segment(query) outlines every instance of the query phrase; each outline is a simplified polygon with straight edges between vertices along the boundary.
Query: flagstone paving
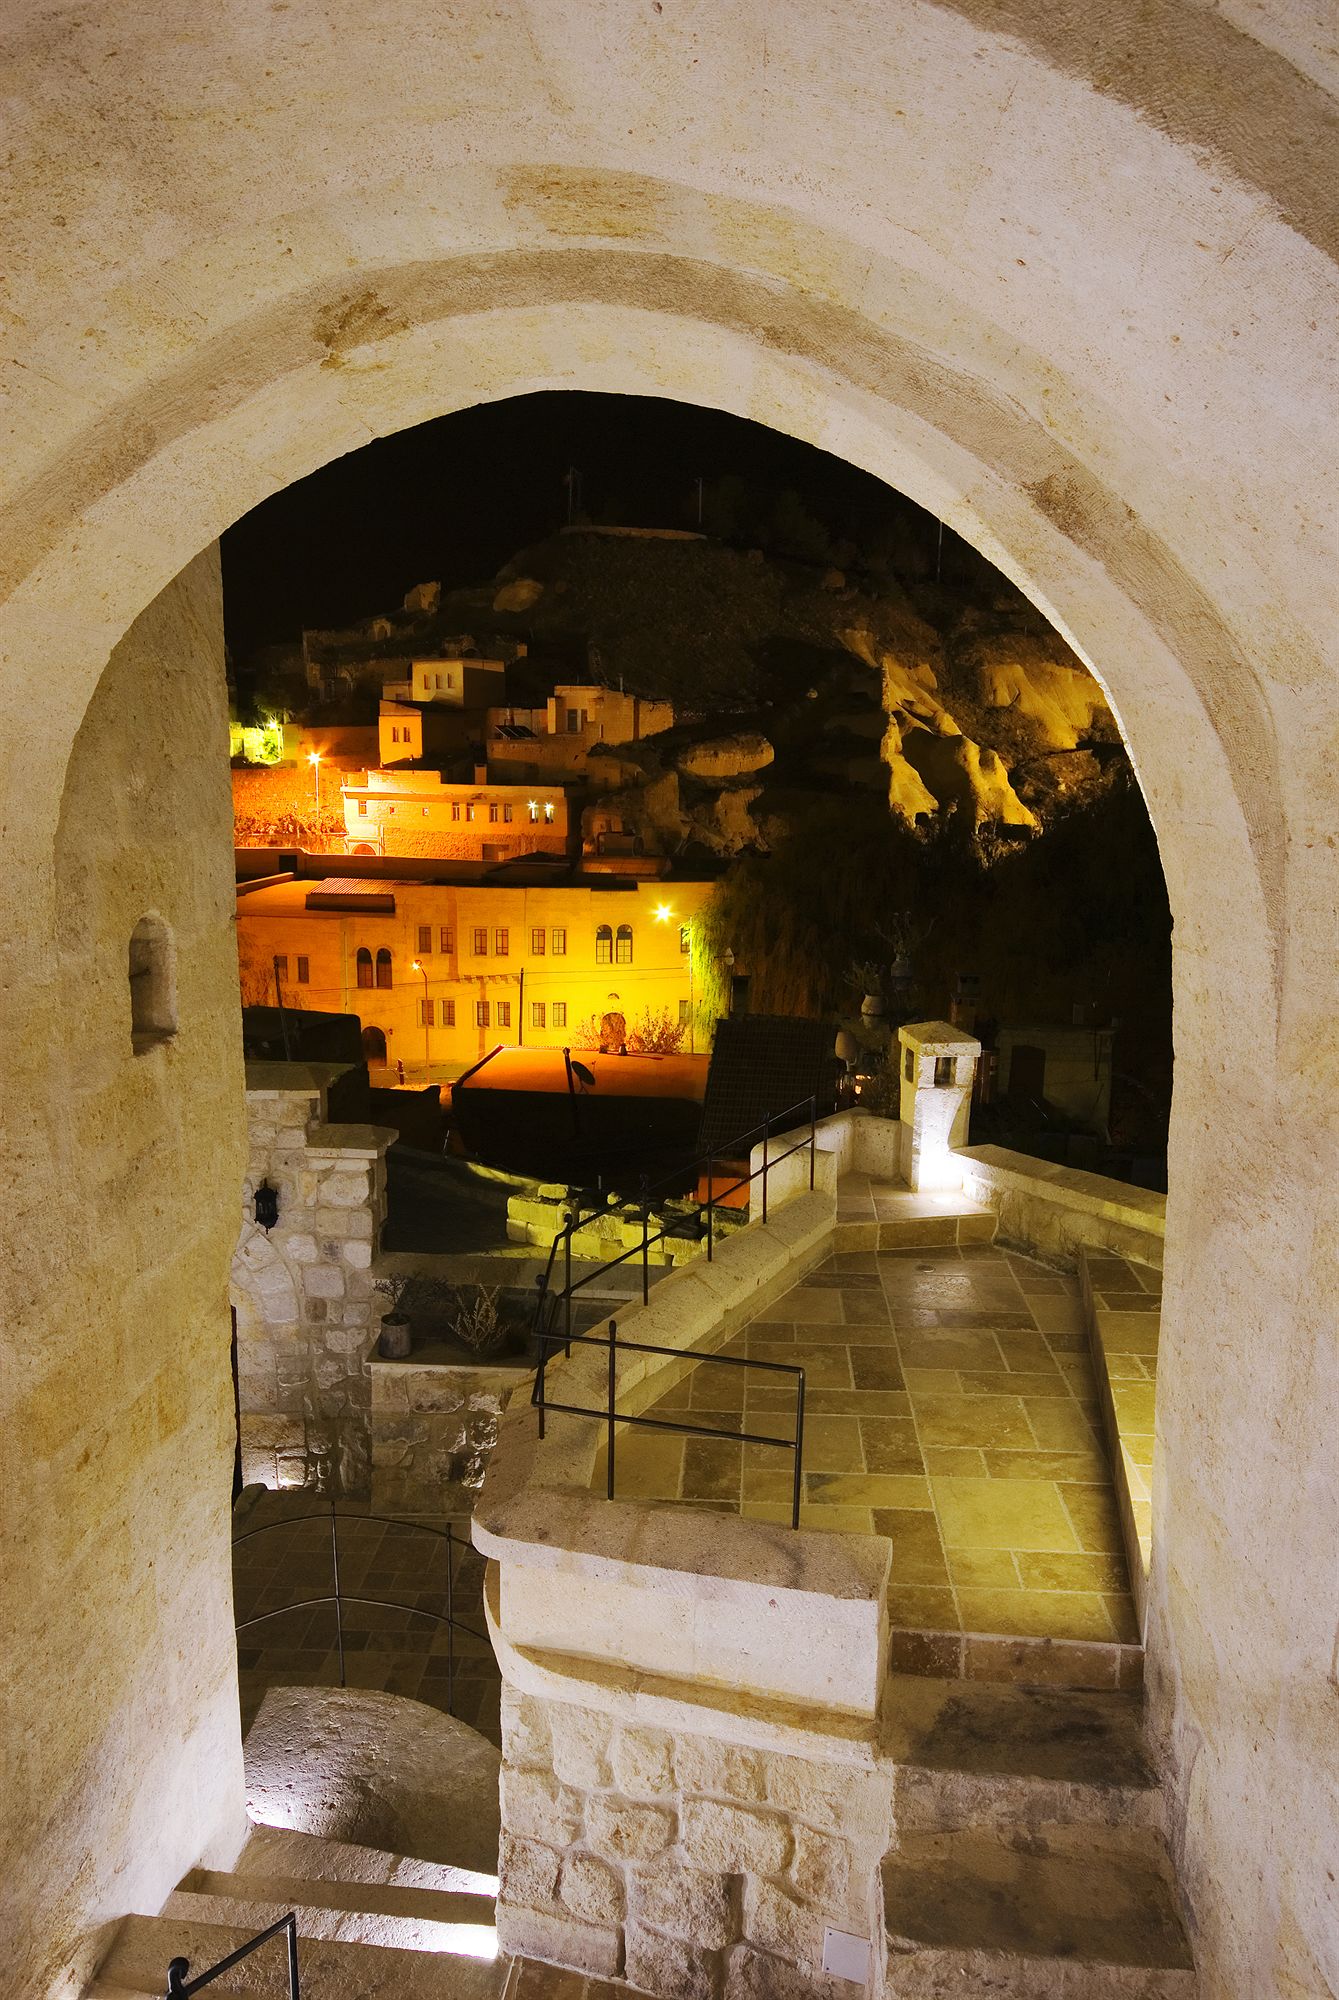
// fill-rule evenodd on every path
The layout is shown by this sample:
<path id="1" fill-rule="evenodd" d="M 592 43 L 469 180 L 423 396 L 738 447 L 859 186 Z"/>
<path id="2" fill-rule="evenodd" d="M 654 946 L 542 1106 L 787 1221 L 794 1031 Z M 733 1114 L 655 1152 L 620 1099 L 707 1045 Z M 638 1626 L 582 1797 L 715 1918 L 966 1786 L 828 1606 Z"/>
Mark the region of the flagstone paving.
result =
<path id="1" fill-rule="evenodd" d="M 955 1241 L 928 1246 L 836 1252 L 726 1345 L 724 1353 L 801 1365 L 806 1375 L 802 1527 L 887 1534 L 893 1545 L 891 1622 L 906 1631 L 1095 1643 L 1114 1650 L 1137 1646 L 1138 1634 L 1077 1281 L 991 1244 Z M 793 1458 L 788 1451 L 756 1444 L 624 1429 L 617 1442 L 616 1493 L 789 1522 Z M 777 1377 L 701 1364 L 645 1414 L 791 1438 L 795 1390 Z M 895 1217 L 899 1192 L 842 1183 L 843 1208 L 877 1197 Z"/>

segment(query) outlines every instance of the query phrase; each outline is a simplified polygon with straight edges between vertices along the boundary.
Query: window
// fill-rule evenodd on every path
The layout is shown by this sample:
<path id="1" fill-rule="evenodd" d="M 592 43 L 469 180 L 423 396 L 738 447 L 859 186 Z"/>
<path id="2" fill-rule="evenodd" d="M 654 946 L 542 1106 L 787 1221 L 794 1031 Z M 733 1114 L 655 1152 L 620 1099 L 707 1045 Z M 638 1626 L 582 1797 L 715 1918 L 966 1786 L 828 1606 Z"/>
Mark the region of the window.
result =
<path id="1" fill-rule="evenodd" d="M 486 927 L 474 927 L 472 935 L 473 942 L 472 947 L 474 956 L 487 956 L 487 945 L 488 935 Z"/>
<path id="2" fill-rule="evenodd" d="M 422 814 L 424 817 L 428 817 L 431 809 L 426 805 L 422 807 Z"/>
<path id="3" fill-rule="evenodd" d="M 455 1028 L 456 1022 L 456 1004 L 454 998 L 442 999 L 441 1006 L 441 1022 L 443 1027 Z"/>
<path id="4" fill-rule="evenodd" d="M 565 712 L 565 725 L 566 733 L 579 733 L 582 719 L 580 710 L 568 708 Z"/>
<path id="5" fill-rule="evenodd" d="M 502 927 L 495 930 L 495 955 L 500 957 L 509 955 L 509 928 Z"/>
<path id="6" fill-rule="evenodd" d="M 545 927 L 533 927 L 530 934 L 531 946 L 531 952 L 533 956 L 541 956 L 545 955 L 546 935 Z"/>
<path id="7" fill-rule="evenodd" d="M 363 816 L 367 816 L 369 811 L 368 803 L 366 799 L 360 799 L 357 808 L 359 815 Z"/>
<path id="8" fill-rule="evenodd" d="M 565 1028 L 567 1024 L 567 1002 L 553 1002 L 552 1007 L 552 1024 L 554 1028 Z"/>
<path id="9" fill-rule="evenodd" d="M 503 818 L 505 823 L 511 823 L 513 820 L 513 808 L 511 804 L 505 804 L 503 808 Z"/>
<path id="10" fill-rule="evenodd" d="M 563 956 L 566 952 L 566 927 L 554 927 L 552 933 L 552 956 Z"/>
<path id="11" fill-rule="evenodd" d="M 595 955 L 597 964 L 611 963 L 613 958 L 613 935 L 611 927 L 607 925 L 597 927 Z"/>
<path id="12" fill-rule="evenodd" d="M 935 1058 L 935 1067 L 934 1082 L 936 1088 L 951 1086 L 954 1081 L 954 1059 L 950 1056 L 943 1056 Z"/>
<path id="13" fill-rule="evenodd" d="M 546 1025 L 546 1006 L 544 1002 L 531 1002 L 531 1027 L 543 1029 Z"/>
<path id="14" fill-rule="evenodd" d="M 546 802 L 544 808 L 544 815 L 546 822 L 553 822 L 555 809 L 553 802 Z"/>
<path id="15" fill-rule="evenodd" d="M 374 984 L 372 954 L 367 948 L 359 948 L 356 954 L 356 983 L 359 988 L 372 988 Z"/>
<path id="16" fill-rule="evenodd" d="M 131 933 L 128 950 L 128 972 L 131 1006 L 132 1048 L 136 1056 L 173 1037 L 177 1031 L 174 951 L 170 929 L 164 920 L 151 914 L 142 918 Z"/>
<path id="17" fill-rule="evenodd" d="M 435 689 L 440 690 L 443 686 L 443 678 L 440 673 L 436 673 L 433 678 Z"/>
<path id="18" fill-rule="evenodd" d="M 309 960 L 307 956 L 299 955 L 296 962 L 297 968 L 297 982 L 303 985 L 310 984 L 310 971 Z"/>
<path id="19" fill-rule="evenodd" d="M 633 934 L 630 926 L 625 924 L 618 927 L 615 957 L 617 963 L 630 964 L 633 959 Z"/>
<path id="20" fill-rule="evenodd" d="M 472 823 L 475 819 L 475 807 L 474 803 L 468 803 L 466 807 L 466 821 Z"/>
<path id="21" fill-rule="evenodd" d="M 418 1027 L 431 1027 L 434 1022 L 434 1001 L 430 998 L 424 999 L 420 998 L 417 1003 Z"/>
<path id="22" fill-rule="evenodd" d="M 678 1005 L 678 1018 L 680 1026 L 688 1025 L 690 1017 L 690 1001 L 686 998 L 680 998 Z"/>
<path id="23" fill-rule="evenodd" d="M 511 1024 L 511 1003 L 507 1001 L 498 1001 L 497 1006 L 497 1025 L 502 1028 L 509 1028 Z"/>
<path id="24" fill-rule="evenodd" d="M 287 955 L 275 955 L 272 962 L 275 975 L 278 980 L 283 981 L 288 979 L 289 964 Z"/>
<path id="25" fill-rule="evenodd" d="M 391 739 L 392 743 L 399 743 L 399 731 L 398 726 L 392 724 L 391 731 Z"/>
<path id="26" fill-rule="evenodd" d="M 453 822 L 459 822 L 461 818 L 461 807 L 458 801 L 452 804 L 452 818 Z"/>
<path id="27" fill-rule="evenodd" d="M 452 670 L 448 670 L 446 677 L 446 684 L 449 689 L 454 689 L 456 686 L 456 673 Z"/>
<path id="28" fill-rule="evenodd" d="M 475 1007 L 476 1025 L 486 1027 L 490 1025 L 490 1003 L 486 1000 L 477 1001 Z"/>
<path id="29" fill-rule="evenodd" d="M 455 947 L 453 927 L 442 926 L 439 933 L 439 949 L 442 954 L 450 954 L 454 952 Z"/>
<path id="30" fill-rule="evenodd" d="M 691 943 L 690 926 L 682 925 L 679 930 L 679 947 L 681 954 L 688 954 L 691 950 Z"/>
<path id="31" fill-rule="evenodd" d="M 432 951 L 432 925 L 418 925 L 417 930 L 417 951 L 420 956 L 429 955 Z"/>
<path id="32" fill-rule="evenodd" d="M 530 801 L 527 808 L 530 822 L 533 823 L 537 822 L 539 815 L 539 810 L 538 803 L 534 801 Z"/>
<path id="33" fill-rule="evenodd" d="M 378 950 L 376 956 L 376 987 L 388 989 L 392 987 L 392 955 L 389 949 L 383 947 Z"/>
<path id="34" fill-rule="evenodd" d="M 497 823 L 499 818 L 499 808 L 496 802 L 489 804 L 489 819 L 490 823 Z"/>

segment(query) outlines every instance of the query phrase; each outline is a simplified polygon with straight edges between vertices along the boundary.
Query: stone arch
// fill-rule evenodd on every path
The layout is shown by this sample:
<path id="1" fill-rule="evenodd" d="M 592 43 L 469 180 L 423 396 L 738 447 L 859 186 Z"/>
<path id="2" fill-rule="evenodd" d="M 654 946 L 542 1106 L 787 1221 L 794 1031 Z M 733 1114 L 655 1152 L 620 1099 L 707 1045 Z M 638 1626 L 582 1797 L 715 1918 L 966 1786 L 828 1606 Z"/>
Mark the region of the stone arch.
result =
<path id="1" fill-rule="evenodd" d="M 22 1187 L 13 1260 L 35 1381 L 59 1405 L 67 1373 L 142 1341 L 146 1316 L 203 1355 L 235 1231 L 235 1054 L 208 960 L 183 952 L 182 1034 L 127 1084 L 99 1016 L 75 1059 L 60 1043 L 71 949 L 96 946 L 118 853 L 159 832 L 163 881 L 191 881 L 197 938 L 226 937 L 227 875 L 203 841 L 192 877 L 184 763 L 168 787 L 147 758 L 93 840 L 88 745 L 70 748 L 115 667 L 138 661 L 144 715 L 174 659 L 216 673 L 217 577 L 201 550 L 262 495 L 367 438 L 467 403 L 547 385 L 631 389 L 733 408 L 852 459 L 931 508 L 1018 580 L 1100 675 L 1123 722 L 1159 834 L 1175 916 L 1178 1056 L 1150 1663 L 1172 1760 L 1199 1761 L 1176 1789 L 1179 1833 L 1216 1991 L 1319 1990 L 1320 1841 L 1279 1843 L 1269 1804 L 1283 1782 L 1299 1805 L 1292 1831 L 1326 1821 L 1322 1698 L 1334 1648 L 1321 1594 L 1288 1580 L 1327 1572 L 1335 1538 L 1329 1446 L 1305 1414 L 1322 1395 L 1337 1044 L 1329 1032 L 1339 829 L 1329 767 L 1339 716 L 1332 605 L 1336 268 L 1333 63 L 1300 8 L 1259 0 L 1245 34 L 1221 7 L 893 1 L 830 22 L 802 0 L 777 0 L 761 50 L 753 11 L 676 3 L 612 36 L 581 2 L 531 13 L 524 34 L 482 7 L 435 41 L 408 0 L 366 10 L 299 0 L 249 44 L 231 12 L 163 0 L 147 40 L 108 5 L 20 24 L 7 49 L 10 96 L 33 109 L 7 256 L 21 384 L 0 512 L 0 687 L 8 716 L 41 718 L 0 741 L 0 796 L 21 803 L 10 819 L 0 943 L 14 1000 L 6 1141 Z M 102 1131 L 153 1134 L 154 1191 L 184 1248 L 157 1292 L 129 1231 L 88 1226 L 119 1211 L 115 1152 L 52 1144 L 84 1096 Z M 152 1843 L 44 1835 L 39 1872 L 75 1883 L 68 1845 L 137 1856 L 137 1892 L 159 1899 L 199 1850 L 161 1813 Z M 33 1716 L 33 1826 L 71 1788 L 56 1713 Z M 32 1611 L 105 1588 L 65 1559 L 33 1574 Z M 66 174 L 70 128 L 105 130 L 117 172 Z M 155 1571 L 161 1603 L 199 1609 L 199 1550 Z M 228 1771 L 222 1638 L 209 1651 L 217 1769 Z M 82 1252 L 54 1281 L 37 1251 L 53 1225 Z M 162 1739 L 212 1744 L 185 1707 L 163 1715 Z M 225 1600 L 226 1523 L 208 1522 L 215 1599 Z M 330 134 L 370 173 L 331 173 Z M 1285 1433 L 1295 1487 L 1269 1476 Z M 63 1950 L 49 1922 L 19 1952 Z M 221 1778 L 198 1823 L 225 1817 Z"/>

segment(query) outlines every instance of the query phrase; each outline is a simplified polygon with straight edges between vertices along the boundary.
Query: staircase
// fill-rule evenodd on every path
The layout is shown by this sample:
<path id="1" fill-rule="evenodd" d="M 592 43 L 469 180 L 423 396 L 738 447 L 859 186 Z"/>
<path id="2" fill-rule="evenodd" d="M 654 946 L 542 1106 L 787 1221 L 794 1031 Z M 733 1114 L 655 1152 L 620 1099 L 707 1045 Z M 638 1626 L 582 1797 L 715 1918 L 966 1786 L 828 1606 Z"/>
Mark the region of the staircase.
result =
<path id="1" fill-rule="evenodd" d="M 887 1961 L 884 2000 L 1108 2000 L 1194 2000 L 1195 1976 L 1162 1833 L 1160 1796 L 1142 1749 L 1142 1723 L 1138 1696 L 899 1677 L 893 1684 L 887 1750 L 896 1761 L 895 1820 L 899 1839 L 883 1867 Z"/>

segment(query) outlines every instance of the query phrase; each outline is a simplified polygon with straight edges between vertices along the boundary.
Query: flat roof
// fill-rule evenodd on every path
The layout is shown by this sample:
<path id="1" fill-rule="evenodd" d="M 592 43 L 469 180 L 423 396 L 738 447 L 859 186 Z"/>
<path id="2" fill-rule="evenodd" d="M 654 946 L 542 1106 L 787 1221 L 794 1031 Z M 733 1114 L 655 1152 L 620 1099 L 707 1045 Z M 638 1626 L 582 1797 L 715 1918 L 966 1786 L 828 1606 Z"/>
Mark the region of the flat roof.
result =
<path id="1" fill-rule="evenodd" d="M 594 1087 L 581 1093 L 604 1098 L 661 1096 L 703 1102 L 710 1058 L 705 1055 L 602 1055 L 595 1051 L 573 1048 L 571 1053 L 574 1064 L 579 1063 L 595 1077 Z M 568 1094 L 570 1088 L 562 1048 L 528 1048 L 507 1045 L 452 1087 L 463 1089 Z"/>

